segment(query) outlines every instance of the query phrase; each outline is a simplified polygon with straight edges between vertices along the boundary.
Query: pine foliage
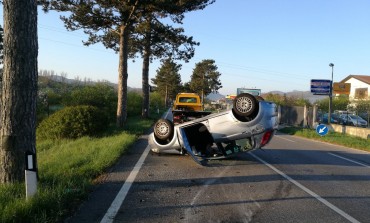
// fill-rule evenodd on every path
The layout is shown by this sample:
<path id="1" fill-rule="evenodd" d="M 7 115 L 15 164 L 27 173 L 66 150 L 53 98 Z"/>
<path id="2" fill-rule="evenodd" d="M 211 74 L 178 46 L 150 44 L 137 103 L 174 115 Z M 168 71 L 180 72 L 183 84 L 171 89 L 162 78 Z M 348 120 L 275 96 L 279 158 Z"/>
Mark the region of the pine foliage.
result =
<path id="1" fill-rule="evenodd" d="M 157 71 L 155 78 L 152 78 L 152 83 L 157 86 L 157 92 L 163 97 L 169 98 L 170 99 L 174 99 L 177 93 L 181 92 L 181 77 L 179 73 L 181 69 L 181 65 L 177 64 L 172 60 L 168 59 L 163 62 L 161 66 Z"/>
<path id="2" fill-rule="evenodd" d="M 217 93 L 220 88 L 222 88 L 222 86 L 221 82 L 219 78 L 221 74 L 218 70 L 218 68 L 214 60 L 208 59 L 206 59 L 196 64 L 196 66 L 191 77 L 190 85 L 190 89 L 194 92 L 195 92 L 201 95 L 203 91 L 204 96 L 205 96 L 211 93 Z"/>

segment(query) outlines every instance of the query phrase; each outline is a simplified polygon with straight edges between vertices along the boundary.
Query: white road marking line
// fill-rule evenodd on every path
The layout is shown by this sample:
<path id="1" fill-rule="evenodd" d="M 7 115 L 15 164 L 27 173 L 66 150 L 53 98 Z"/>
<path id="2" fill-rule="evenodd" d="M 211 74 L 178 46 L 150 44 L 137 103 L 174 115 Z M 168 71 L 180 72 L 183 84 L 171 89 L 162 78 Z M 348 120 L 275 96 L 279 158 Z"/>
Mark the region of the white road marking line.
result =
<path id="1" fill-rule="evenodd" d="M 252 153 L 250 153 L 255 159 L 259 160 L 259 161 L 267 166 L 274 171 L 288 180 L 313 197 L 328 207 L 342 216 L 348 220 L 353 223 L 359 223 L 359 221 L 354 218 L 346 213 L 317 194 L 307 188 L 287 175 L 273 166 Z"/>
<path id="2" fill-rule="evenodd" d="M 135 166 L 126 180 L 124 184 L 116 196 L 111 205 L 104 216 L 101 221 L 101 223 L 112 223 L 124 200 L 130 188 L 134 182 L 136 177 L 144 162 L 150 150 L 151 149 L 148 145 L 138 161 Z"/>
<path id="3" fill-rule="evenodd" d="M 286 140 L 291 142 L 295 142 L 295 141 L 288 139 L 278 135 L 273 136 L 275 137 Z"/>
<path id="4" fill-rule="evenodd" d="M 344 156 L 337 155 L 333 153 L 329 152 L 330 155 L 334 156 L 347 161 L 357 164 L 361 166 L 363 166 L 369 168 L 370 168 L 370 166 L 356 161 L 352 160 L 348 158 L 342 157 Z"/>

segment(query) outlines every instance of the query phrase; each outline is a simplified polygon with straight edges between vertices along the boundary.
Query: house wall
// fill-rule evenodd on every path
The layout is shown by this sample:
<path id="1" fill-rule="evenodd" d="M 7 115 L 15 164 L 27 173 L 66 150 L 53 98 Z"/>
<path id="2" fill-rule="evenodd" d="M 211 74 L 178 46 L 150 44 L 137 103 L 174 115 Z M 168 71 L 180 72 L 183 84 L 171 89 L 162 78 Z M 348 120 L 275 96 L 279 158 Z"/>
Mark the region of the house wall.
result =
<path id="1" fill-rule="evenodd" d="M 350 94 L 349 96 L 351 100 L 354 99 L 355 99 L 355 92 L 357 88 L 367 88 L 368 90 L 368 97 L 370 97 L 370 85 L 363 82 L 359 80 L 354 78 L 352 78 L 348 79 L 345 83 L 350 83 L 351 85 Z"/>

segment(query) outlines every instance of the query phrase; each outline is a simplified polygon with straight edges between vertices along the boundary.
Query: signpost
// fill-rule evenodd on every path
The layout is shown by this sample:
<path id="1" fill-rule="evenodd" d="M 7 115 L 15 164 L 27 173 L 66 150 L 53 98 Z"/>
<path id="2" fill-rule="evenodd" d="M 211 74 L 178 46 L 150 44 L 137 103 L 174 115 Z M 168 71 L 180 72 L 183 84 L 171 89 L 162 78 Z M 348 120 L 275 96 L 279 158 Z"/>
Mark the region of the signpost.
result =
<path id="1" fill-rule="evenodd" d="M 322 124 L 318 125 L 316 128 L 316 132 L 321 136 L 323 136 L 327 134 L 328 132 L 328 127 L 326 125 Z"/>
<path id="2" fill-rule="evenodd" d="M 315 95 L 330 95 L 331 85 L 331 80 L 316 79 L 312 79 L 311 82 L 311 93 L 313 93 Z"/>

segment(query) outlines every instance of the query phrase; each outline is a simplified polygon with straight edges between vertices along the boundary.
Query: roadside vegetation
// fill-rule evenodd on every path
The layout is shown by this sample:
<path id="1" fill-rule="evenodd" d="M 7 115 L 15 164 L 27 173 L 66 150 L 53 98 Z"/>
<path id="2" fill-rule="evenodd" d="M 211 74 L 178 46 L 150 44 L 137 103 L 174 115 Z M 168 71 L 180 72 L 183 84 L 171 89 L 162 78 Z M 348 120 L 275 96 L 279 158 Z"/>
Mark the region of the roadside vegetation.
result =
<path id="1" fill-rule="evenodd" d="M 315 130 L 311 129 L 295 127 L 287 127 L 280 130 L 278 131 L 288 134 L 303 137 L 320 141 L 348 147 L 362 150 L 370 152 L 370 140 L 343 134 L 335 132 L 329 131 L 327 135 L 323 136 L 320 136 Z"/>
<path id="2" fill-rule="evenodd" d="M 25 4 L 18 4 L 8 0 L 4 12 L 4 23 L 11 24 L 4 33 L 4 52 L 14 52 L 4 55 L 4 68 L 1 79 L 2 103 L 8 105 L 2 111 L 2 115 L 9 118 L 2 119 L 1 129 L 3 142 L 1 147 L 0 198 L 0 222 L 56 222 L 61 220 L 71 207 L 86 195 L 93 179 L 107 168 L 130 147 L 137 137 L 154 122 L 160 112 L 163 102 L 159 91 L 150 93 L 149 78 L 149 64 L 154 59 L 164 60 L 168 58 L 188 62 L 194 55 L 195 46 L 200 45 L 190 36 L 186 36 L 181 26 L 185 13 L 203 9 L 215 2 L 214 0 L 180 1 L 170 1 L 165 4 L 161 1 L 78 1 L 40 0 Z M 103 82 L 97 84 L 86 81 L 70 83 L 65 74 L 56 81 L 52 79 L 53 75 L 37 73 L 37 5 L 42 5 L 44 11 L 54 10 L 58 12 L 64 12 L 61 18 L 68 30 L 82 30 L 89 36 L 83 45 L 90 45 L 100 42 L 107 48 L 119 53 L 118 86 Z M 37 195 L 25 202 L 23 178 L 24 152 L 37 154 L 39 185 Z M 131 92 L 127 84 L 128 73 L 127 60 L 139 58 L 143 58 L 142 86 L 141 93 Z M 218 79 L 219 73 L 208 73 L 205 67 L 202 71 L 201 79 L 203 88 L 217 91 L 221 84 Z M 218 66 L 209 66 L 215 71 Z M 166 79 L 167 87 L 172 85 Z M 212 65 L 214 60 L 206 60 Z M 2 50 L 2 37 L 0 44 Z M 113 122 L 117 127 L 113 128 Z M 162 23 L 166 21 L 171 24 Z"/>
<path id="3" fill-rule="evenodd" d="M 122 130 L 112 126 L 109 130 L 105 131 L 105 135 L 98 137 L 83 137 L 75 139 L 43 140 L 37 140 L 37 153 L 39 178 L 37 195 L 26 201 L 24 184 L 8 185 L 0 185 L 0 222 L 57 222 L 61 220 L 86 197 L 93 184 L 95 178 L 104 172 L 118 160 L 136 140 L 138 135 L 149 129 L 155 119 L 142 120 L 138 116 L 128 119 L 127 127 Z"/>
<path id="4" fill-rule="evenodd" d="M 85 199 L 92 188 L 97 177 L 109 169 L 133 144 L 141 134 L 148 130 L 164 111 L 161 100 L 154 92 L 151 96 L 152 109 L 149 118 L 145 119 L 141 117 L 142 96 L 135 92 L 129 92 L 128 102 L 131 106 L 128 112 L 129 117 L 123 128 L 118 128 L 114 123 L 114 108 L 116 101 L 115 88 L 107 83 L 91 83 L 74 86 L 70 84 L 52 81 L 49 76 L 47 85 L 40 85 L 40 92 L 44 92 L 39 99 L 37 138 L 38 190 L 36 195 L 26 200 L 25 183 L 5 184 L 0 184 L 0 222 L 61 222 L 69 214 Z M 40 81 L 47 80 L 43 76 Z"/>

